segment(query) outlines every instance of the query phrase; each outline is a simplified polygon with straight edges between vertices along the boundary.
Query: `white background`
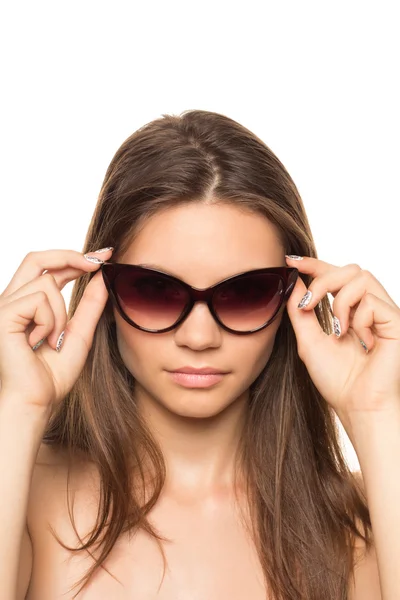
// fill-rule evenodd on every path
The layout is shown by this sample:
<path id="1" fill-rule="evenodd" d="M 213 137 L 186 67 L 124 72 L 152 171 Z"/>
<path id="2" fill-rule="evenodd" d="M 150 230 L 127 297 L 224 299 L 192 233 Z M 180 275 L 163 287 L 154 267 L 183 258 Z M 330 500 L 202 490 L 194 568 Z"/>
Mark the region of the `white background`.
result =
<path id="1" fill-rule="evenodd" d="M 303 197 L 320 258 L 339 266 L 355 262 L 374 273 L 395 301 L 400 305 L 400 281 L 395 279 L 397 268 L 399 182 L 399 25 L 396 2 L 307 1 L 285 2 L 194 2 L 44 1 L 3 3 L 0 13 L 1 97 L 0 123 L 1 195 L 0 227 L 2 258 L 0 289 L 4 289 L 27 252 L 60 247 L 81 250 L 105 171 L 118 146 L 138 127 L 164 114 L 195 108 L 221 112 L 245 125 L 261 137 L 286 166 Z M 353 471 L 360 468 L 355 453 L 339 422 L 346 455 Z M 72 282 L 62 292 L 68 303 Z"/>

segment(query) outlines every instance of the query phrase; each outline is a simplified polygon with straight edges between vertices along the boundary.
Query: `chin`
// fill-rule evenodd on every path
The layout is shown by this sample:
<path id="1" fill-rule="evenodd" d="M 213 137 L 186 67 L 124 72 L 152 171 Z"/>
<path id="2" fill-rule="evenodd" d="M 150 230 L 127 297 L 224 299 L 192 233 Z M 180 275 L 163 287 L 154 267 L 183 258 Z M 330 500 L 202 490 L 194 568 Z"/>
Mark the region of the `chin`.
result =
<path id="1" fill-rule="evenodd" d="M 188 406 L 170 406 L 166 407 L 171 413 L 177 416 L 188 419 L 208 419 L 212 418 L 216 416 L 220 413 L 226 408 L 225 406 L 217 407 L 208 407 L 210 406 L 195 404 Z"/>
<path id="2" fill-rule="evenodd" d="M 228 408 L 234 402 L 221 397 L 221 390 L 214 394 L 212 390 L 199 389 L 189 389 L 179 394 L 174 394 L 170 403 L 166 397 L 160 404 L 171 413 L 184 418 L 203 419 L 211 418 L 216 416 Z"/>

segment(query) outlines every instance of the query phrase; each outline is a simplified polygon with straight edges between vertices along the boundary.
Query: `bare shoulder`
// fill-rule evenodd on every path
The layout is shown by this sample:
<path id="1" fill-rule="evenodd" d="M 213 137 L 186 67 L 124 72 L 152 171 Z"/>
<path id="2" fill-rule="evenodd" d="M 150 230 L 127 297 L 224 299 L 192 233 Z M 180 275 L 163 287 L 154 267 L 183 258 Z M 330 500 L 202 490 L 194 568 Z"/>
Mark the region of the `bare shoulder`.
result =
<path id="1" fill-rule="evenodd" d="M 65 462 L 65 452 L 61 449 L 51 445 L 42 442 L 39 448 L 35 464 L 35 467 L 47 467 L 54 466 Z"/>
<path id="2" fill-rule="evenodd" d="M 51 515 L 57 496 L 56 490 L 62 489 L 65 485 L 67 462 L 65 451 L 56 448 L 45 443 L 41 443 L 36 459 L 33 471 L 31 485 L 28 507 L 27 518 L 27 524 L 31 537 L 35 536 L 38 529 L 38 524 Z M 45 505 L 47 510 L 42 510 Z"/>
<path id="3" fill-rule="evenodd" d="M 64 486 L 66 476 L 68 467 L 67 453 L 64 449 L 43 443 L 41 443 L 36 459 L 32 477 L 31 490 L 31 499 L 29 509 L 34 505 L 40 496 L 43 500 L 43 494 L 50 494 L 47 498 L 47 505 L 49 503 L 53 494 L 51 493 L 54 487 Z"/>
<path id="4" fill-rule="evenodd" d="M 42 443 L 38 451 L 33 471 L 28 502 L 26 524 L 21 541 L 20 556 L 18 575 L 17 592 L 16 598 L 19 600 L 29 597 L 28 592 L 33 574 L 34 556 L 34 547 L 37 546 L 38 539 L 36 533 L 38 529 L 37 525 L 38 515 L 43 514 L 43 506 L 46 506 L 46 511 L 49 504 L 47 501 L 49 497 L 47 491 L 49 486 L 43 485 L 45 480 L 44 473 L 50 473 L 60 459 L 51 448 Z M 40 496 L 38 493 L 39 489 L 41 492 Z"/>
<path id="5" fill-rule="evenodd" d="M 53 471 L 58 472 L 62 471 L 63 475 L 68 466 L 74 473 L 82 470 L 91 468 L 92 463 L 86 459 L 83 453 L 77 450 L 75 451 L 71 465 L 68 464 L 68 457 L 67 450 L 58 446 L 47 444 L 42 442 L 39 448 L 35 463 L 35 473 L 42 474 Z"/>
<path id="6" fill-rule="evenodd" d="M 42 443 L 39 449 L 33 471 L 27 519 L 28 528 L 31 534 L 37 532 L 39 527 L 42 527 L 45 522 L 50 522 L 52 518 L 62 510 L 64 512 L 66 505 L 67 487 L 75 492 L 87 493 L 90 489 L 90 483 L 96 481 L 96 471 L 92 463 L 84 458 L 83 453 L 78 452 L 74 453 L 73 461 L 69 464 L 67 451 L 65 449 Z M 43 506 L 46 506 L 46 511 L 43 511 Z"/>
<path id="7" fill-rule="evenodd" d="M 70 522 L 68 507 L 68 500 L 71 491 L 73 500 L 78 500 L 78 519 L 78 528 L 85 534 L 94 521 L 95 511 L 87 509 L 90 499 L 98 497 L 93 496 L 91 481 L 98 483 L 97 472 L 93 466 L 93 462 L 88 461 L 81 452 L 74 453 L 73 460 L 69 464 L 68 453 L 65 449 L 41 442 L 34 465 L 28 502 L 26 527 L 22 541 L 19 577 L 18 599 L 31 597 L 25 592 L 33 584 L 32 598 L 39 597 L 36 592 L 36 587 L 42 585 L 43 581 L 49 582 L 46 565 L 50 564 L 55 565 L 51 577 L 57 577 L 57 567 L 63 564 L 66 557 L 63 550 L 54 538 L 53 531 L 65 543 L 75 547 L 76 541 L 75 533 Z M 86 520 L 90 524 L 86 528 Z"/>
<path id="8" fill-rule="evenodd" d="M 354 578 L 350 583 L 348 600 L 382 600 L 377 559 L 374 543 L 368 552 L 366 550 L 365 543 L 362 539 L 357 538 L 355 544 L 355 557 Z M 365 490 L 363 478 L 361 471 L 352 472 L 356 480 L 364 491 Z M 357 521 L 358 530 L 362 530 L 361 522 Z"/>
<path id="9" fill-rule="evenodd" d="M 36 460 L 36 466 L 67 466 L 67 451 L 63 448 L 58 446 L 47 444 L 42 442 L 39 448 Z M 74 457 L 78 462 L 79 460 L 83 461 L 83 452 L 76 451 Z"/>

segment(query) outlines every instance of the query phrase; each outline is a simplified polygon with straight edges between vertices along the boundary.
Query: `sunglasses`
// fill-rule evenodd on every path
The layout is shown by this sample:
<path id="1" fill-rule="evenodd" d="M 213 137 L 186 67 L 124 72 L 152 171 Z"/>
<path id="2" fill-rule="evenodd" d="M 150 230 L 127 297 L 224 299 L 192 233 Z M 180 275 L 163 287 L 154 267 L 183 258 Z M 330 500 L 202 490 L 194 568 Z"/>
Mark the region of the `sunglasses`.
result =
<path id="1" fill-rule="evenodd" d="M 257 269 L 231 276 L 206 289 L 195 288 L 176 277 L 162 271 L 137 265 L 106 262 L 101 265 L 104 282 L 112 302 L 123 319 L 137 329 L 151 333 L 160 333 L 169 331 L 181 324 L 191 311 L 196 302 L 206 302 L 216 322 L 225 330 L 237 334 L 249 334 L 261 330 L 272 323 L 285 301 L 290 297 L 299 274 L 298 269 L 289 267 L 277 267 Z"/>

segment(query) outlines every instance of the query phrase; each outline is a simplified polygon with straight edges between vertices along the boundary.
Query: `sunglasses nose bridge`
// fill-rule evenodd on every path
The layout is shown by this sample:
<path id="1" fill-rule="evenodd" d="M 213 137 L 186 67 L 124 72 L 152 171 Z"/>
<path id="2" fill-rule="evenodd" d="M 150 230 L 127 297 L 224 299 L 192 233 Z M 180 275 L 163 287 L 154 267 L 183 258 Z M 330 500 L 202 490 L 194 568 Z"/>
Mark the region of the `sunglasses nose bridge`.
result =
<path id="1" fill-rule="evenodd" d="M 209 307 L 211 307 L 212 289 L 208 288 L 204 290 L 199 290 L 194 288 L 190 288 L 190 292 L 192 303 L 191 301 L 192 306 L 197 302 L 202 301 L 200 302 L 205 302 L 207 303 Z"/>
<path id="2" fill-rule="evenodd" d="M 186 308 L 185 312 L 186 314 L 184 318 L 186 319 L 192 311 L 195 304 L 200 301 L 206 303 L 213 318 L 219 322 L 214 312 L 211 300 L 212 298 L 214 287 L 201 290 L 188 286 L 189 296 L 190 297 L 189 304 Z"/>

